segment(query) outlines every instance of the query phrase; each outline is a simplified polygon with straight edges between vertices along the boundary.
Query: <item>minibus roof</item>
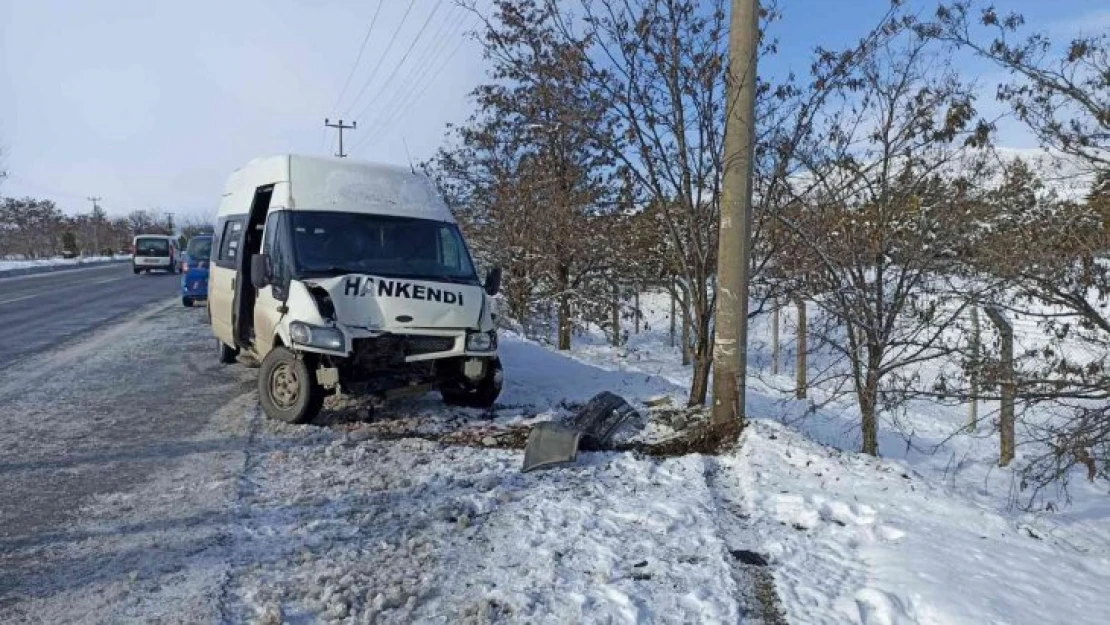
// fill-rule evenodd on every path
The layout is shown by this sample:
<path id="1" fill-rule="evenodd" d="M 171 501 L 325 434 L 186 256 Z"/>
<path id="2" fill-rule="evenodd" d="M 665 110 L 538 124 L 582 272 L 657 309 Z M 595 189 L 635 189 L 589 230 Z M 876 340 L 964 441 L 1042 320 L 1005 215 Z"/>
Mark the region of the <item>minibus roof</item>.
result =
<path id="1" fill-rule="evenodd" d="M 270 203 L 271 209 L 308 210 L 322 210 L 416 217 L 454 223 L 455 219 L 428 177 L 405 167 L 337 158 L 296 155 L 288 154 L 255 159 L 233 173 L 229 178 L 219 212 L 220 216 L 248 213 L 257 187 L 275 185 Z"/>

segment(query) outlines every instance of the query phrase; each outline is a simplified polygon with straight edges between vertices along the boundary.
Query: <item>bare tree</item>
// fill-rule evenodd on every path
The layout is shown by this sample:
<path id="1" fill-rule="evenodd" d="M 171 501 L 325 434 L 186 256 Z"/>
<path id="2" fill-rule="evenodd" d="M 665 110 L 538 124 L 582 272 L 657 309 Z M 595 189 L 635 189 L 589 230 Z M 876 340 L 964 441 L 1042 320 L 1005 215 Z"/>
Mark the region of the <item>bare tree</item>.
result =
<path id="1" fill-rule="evenodd" d="M 976 10 L 976 2 L 961 0 L 938 7 L 935 21 L 919 27 L 923 34 L 953 43 L 997 64 L 1013 76 L 1013 82 L 1001 85 L 997 93 L 998 99 L 1010 105 L 1014 113 L 1037 137 L 1043 145 L 1073 157 L 1086 164 L 1092 172 L 1103 172 L 1110 168 L 1110 37 L 1105 32 L 1094 35 L 1077 37 L 1057 49 L 1047 35 L 1037 32 L 1024 37 L 1019 34 L 1026 21 L 1019 13 L 1000 14 L 991 4 Z M 990 33 L 980 37 L 977 26 Z"/>
<path id="2" fill-rule="evenodd" d="M 59 254 L 62 250 L 61 239 L 66 219 L 53 201 L 36 199 L 27 197 L 18 199 L 5 197 L 0 205 L 0 254 L 17 254 L 29 258 L 45 257 Z"/>
<path id="3" fill-rule="evenodd" d="M 821 118 L 821 128 L 804 156 L 806 170 L 802 185 L 807 189 L 781 220 L 793 235 L 792 245 L 807 248 L 813 267 L 799 287 L 836 324 L 822 332 L 822 325 L 810 325 L 811 334 L 827 348 L 843 357 L 861 412 L 862 451 L 878 455 L 878 414 L 900 408 L 922 381 L 909 374 L 911 367 L 952 353 L 946 331 L 962 314 L 966 299 L 946 299 L 940 295 L 978 288 L 973 284 L 955 282 L 944 259 L 966 237 L 963 214 L 969 182 L 967 161 L 988 138 L 988 127 L 976 119 L 972 87 L 960 81 L 954 69 L 930 49 L 930 41 L 913 33 L 911 19 L 895 22 L 886 33 L 896 35 L 872 48 L 840 91 L 836 107 Z"/>
<path id="4" fill-rule="evenodd" d="M 1027 348 L 1015 355 L 1017 396 L 1024 405 L 1024 440 L 1017 442 L 1027 449 L 1021 469 L 1023 485 L 1031 487 L 1033 497 L 1050 484 L 1066 485 L 1070 469 L 1080 465 L 1090 478 L 1107 474 L 1110 461 L 1110 413 L 1105 406 L 1110 397 L 1110 317 L 1104 308 L 1110 296 L 1110 271 L 1103 259 L 1107 246 L 1106 222 L 1110 201 L 1105 175 L 1096 178 L 1087 197 L 1081 202 L 1063 200 L 1044 184 L 1039 175 L 1020 160 L 1009 164 L 1002 181 L 988 195 L 992 218 L 972 260 L 980 273 L 1002 279 L 1007 288 L 996 300 L 1013 313 L 1036 322 L 1042 333 L 1026 337 Z M 1003 374 L 995 362 L 988 358 L 971 371 L 980 375 L 988 387 L 997 387 Z M 1016 251 L 1014 241 L 1024 242 Z"/>
<path id="5" fill-rule="evenodd" d="M 491 64 L 491 82 L 474 91 L 479 111 L 456 133 L 461 147 L 442 151 L 434 164 L 449 195 L 453 195 L 465 226 L 487 241 L 485 248 L 508 263 L 511 277 L 506 286 L 511 309 L 521 319 L 534 314 L 535 303 L 553 303 L 556 320 L 556 343 L 559 349 L 569 349 L 577 310 L 594 299 L 584 292 L 612 265 L 610 222 L 615 209 L 608 156 L 597 146 L 596 137 L 605 135 L 606 119 L 601 97 L 583 80 L 584 64 L 580 45 L 560 39 L 549 10 L 534 1 L 515 2 L 498 0 L 480 38 Z"/>
<path id="6" fill-rule="evenodd" d="M 1028 408 L 1025 429 L 1026 461 L 1021 468 L 1023 486 L 1032 486 L 1033 497 L 1049 484 L 1066 485 L 1071 470 L 1080 465 L 1089 478 L 1110 473 L 1110 412 L 1105 407 L 1110 395 L 1110 376 L 1105 355 L 1110 347 L 1110 318 L 1104 306 L 1110 295 L 1110 272 L 1105 263 L 1110 185 L 1110 37 L 1104 32 L 1055 42 L 1043 32 L 1026 33 L 1025 19 L 1018 13 L 1002 14 L 992 6 L 961 0 L 940 6 L 933 22 L 921 26 L 921 32 L 989 60 L 1010 73 L 1010 81 L 1000 86 L 997 95 L 1032 132 L 1044 147 L 1067 156 L 1094 180 L 1085 201 L 1063 201 L 1044 187 L 1039 174 L 1020 162 L 1008 166 L 1005 180 L 992 196 L 1006 203 L 1006 210 L 998 215 L 977 259 L 979 271 L 1002 277 L 1009 284 L 1007 305 L 1025 317 L 1037 320 L 1043 332 L 1039 347 L 1018 355 L 1018 395 Z M 1026 242 L 1016 251 L 1011 243 L 1017 239 Z"/>
<path id="7" fill-rule="evenodd" d="M 689 402 L 696 405 L 705 403 L 711 359 L 712 323 L 716 297 L 712 286 L 716 266 L 724 96 L 726 15 L 723 0 L 714 0 L 703 6 L 688 0 L 584 0 L 580 3 L 582 36 L 573 36 L 569 9 L 549 0 L 550 11 L 558 13 L 565 37 L 587 44 L 591 84 L 600 92 L 618 127 L 605 144 L 619 165 L 621 176 L 635 182 L 637 204 L 657 203 L 686 297 L 682 300 L 691 322 L 694 366 Z"/>

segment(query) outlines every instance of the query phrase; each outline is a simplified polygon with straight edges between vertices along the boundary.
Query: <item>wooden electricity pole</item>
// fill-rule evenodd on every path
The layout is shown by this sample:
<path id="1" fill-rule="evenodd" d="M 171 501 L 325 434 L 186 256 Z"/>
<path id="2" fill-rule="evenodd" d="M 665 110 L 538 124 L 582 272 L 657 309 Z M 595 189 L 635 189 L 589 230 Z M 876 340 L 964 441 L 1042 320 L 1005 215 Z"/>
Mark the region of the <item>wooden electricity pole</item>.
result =
<path id="1" fill-rule="evenodd" d="M 733 424 L 743 427 L 746 384 L 747 330 L 751 195 L 753 160 L 759 0 L 731 0 L 727 94 L 723 182 L 719 235 L 716 327 L 713 357 L 713 395 L 712 422 L 715 427 L 727 427 Z"/>
<path id="2" fill-rule="evenodd" d="M 350 129 L 352 130 L 357 128 L 357 121 L 347 125 L 344 124 L 342 119 L 338 120 L 338 123 L 330 123 L 329 119 L 325 117 L 325 126 L 338 129 L 338 135 L 339 141 L 337 157 L 342 158 L 347 156 L 344 152 L 343 142 L 344 130 Z"/>

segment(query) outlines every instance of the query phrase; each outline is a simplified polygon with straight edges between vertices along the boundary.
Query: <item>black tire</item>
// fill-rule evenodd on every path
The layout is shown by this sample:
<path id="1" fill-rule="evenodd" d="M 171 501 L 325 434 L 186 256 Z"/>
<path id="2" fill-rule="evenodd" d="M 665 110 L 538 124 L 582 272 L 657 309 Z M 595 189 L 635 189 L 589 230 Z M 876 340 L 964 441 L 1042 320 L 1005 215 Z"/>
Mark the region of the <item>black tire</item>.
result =
<path id="1" fill-rule="evenodd" d="M 135 275 L 139 275 L 140 274 L 142 270 L 137 267 L 133 267 L 133 272 Z"/>
<path id="2" fill-rule="evenodd" d="M 182 296 L 182 303 L 184 307 L 192 307 L 193 305 L 193 299 L 186 296 Z"/>
<path id="3" fill-rule="evenodd" d="M 296 424 L 308 422 L 317 415 L 323 405 L 324 391 L 315 381 L 313 373 L 302 359 L 293 352 L 283 347 L 276 347 L 264 357 L 259 371 L 258 386 L 261 406 L 268 417 L 287 423 Z"/>
<path id="4" fill-rule="evenodd" d="M 503 370 L 499 359 L 494 359 L 493 365 L 487 373 L 486 377 L 476 385 L 467 389 L 441 389 L 441 396 L 447 405 L 473 408 L 488 409 L 493 407 L 502 389 L 503 383 Z"/>
<path id="5" fill-rule="evenodd" d="M 218 353 L 218 361 L 222 364 L 232 364 L 236 362 L 238 353 L 237 349 L 223 343 L 221 340 L 217 339 Z"/>

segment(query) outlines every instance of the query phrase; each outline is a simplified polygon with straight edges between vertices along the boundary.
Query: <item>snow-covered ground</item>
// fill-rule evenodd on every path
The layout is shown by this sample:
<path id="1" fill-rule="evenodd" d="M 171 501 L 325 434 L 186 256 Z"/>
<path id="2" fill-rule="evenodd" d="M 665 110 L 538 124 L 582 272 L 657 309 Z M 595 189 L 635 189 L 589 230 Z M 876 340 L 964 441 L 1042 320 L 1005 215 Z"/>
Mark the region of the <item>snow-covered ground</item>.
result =
<path id="1" fill-rule="evenodd" d="M 831 401 L 817 410 L 782 391 L 793 387 L 793 346 L 788 312 L 784 313 L 782 373 L 771 375 L 769 315 L 756 320 L 751 330 L 748 412 L 755 420 L 744 435 L 740 451 L 719 458 L 719 484 L 735 494 L 759 539 L 755 548 L 769 558 L 788 620 L 793 623 L 939 624 L 1014 623 L 1103 623 L 1110 605 L 1110 499 L 1106 482 L 1089 483 L 1078 474 L 1069 487 L 1070 501 L 1041 501 L 1038 511 L 1024 511 L 1013 503 L 1017 485 L 1013 471 L 997 468 L 998 442 L 985 417 L 975 434 L 952 436 L 966 422 L 968 409 L 915 401 L 897 425 L 885 420 L 880 435 L 880 460 L 855 453 L 859 446 L 858 411 L 851 396 Z M 690 376 L 669 344 L 666 296 L 643 297 L 649 332 L 632 336 L 628 345 L 615 350 L 597 337 L 585 337 L 576 358 L 610 369 L 649 373 L 684 387 Z M 1018 341 L 1037 342 L 1032 323 L 1017 323 Z M 989 415 L 993 406 L 983 405 L 980 415 Z M 906 432 L 913 432 L 912 445 L 907 445 Z"/>
<path id="2" fill-rule="evenodd" d="M 761 592 L 761 580 L 775 587 L 787 622 L 889 624 L 1102 623 L 1110 608 L 1110 508 L 1104 483 L 1074 482 L 1070 505 L 1028 514 L 1010 506 L 1011 472 L 996 468 L 996 441 L 985 428 L 976 436 L 948 437 L 966 416 L 964 409 L 914 403 L 908 419 L 916 434 L 911 448 L 885 423 L 879 460 L 857 454 L 856 411 L 850 398 L 832 401 L 803 419 L 807 406 L 774 389 L 791 385 L 765 370 L 766 322 L 754 325 L 749 413 L 757 418 L 744 433 L 741 448 L 719 457 L 650 458 L 631 453 L 583 453 L 573 467 L 521 474 L 522 453 L 504 435 L 543 419 L 563 418 L 598 391 L 611 389 L 636 404 L 661 394 L 682 402 L 689 374 L 668 342 L 665 298 L 643 297 L 649 328 L 616 350 L 592 333 L 578 337 L 570 355 L 509 334 L 502 341 L 507 386 L 495 414 L 446 409 L 434 396 L 397 400 L 366 422 L 356 409 L 331 411 L 315 425 L 289 426 L 264 419 L 252 392 L 217 407 L 201 431 L 173 444 L 197 449 L 190 462 L 173 462 L 133 489 L 101 495 L 82 509 L 72 534 L 88 537 L 58 548 L 57 558 L 91 563 L 70 591 L 28 601 L 29 612 L 68 622 L 109 622 L 580 623 L 775 623 L 776 600 Z M 199 345 L 208 338 L 206 325 L 193 318 L 174 343 Z M 248 383 L 256 371 L 235 366 L 222 372 Z M 792 370 L 789 330 L 784 331 L 784 369 Z M 765 557 L 770 567 L 746 564 L 753 558 Z M 159 554 L 159 562 L 145 562 L 141 554 Z M 97 357 L 114 359 L 111 344 Z"/>
<path id="3" fill-rule="evenodd" d="M 598 391 L 611 389 L 636 403 L 664 393 L 681 403 L 690 374 L 668 342 L 665 298 L 644 297 L 647 329 L 616 350 L 596 334 L 578 335 L 572 354 L 559 354 L 513 335 L 502 341 L 508 383 L 500 410 L 484 425 L 472 414 L 449 413 L 432 397 L 403 402 L 369 425 L 352 426 L 344 439 L 315 428 L 290 428 L 261 421 L 262 432 L 326 441 L 260 457 L 251 485 L 269 501 L 307 500 L 310 513 L 248 515 L 244 541 L 280 536 L 282 562 L 239 578 L 239 607 L 245 615 L 376 617 L 387 622 L 718 622 L 756 622 L 761 607 L 752 595 L 758 569 L 738 564 L 739 549 L 765 555 L 788 623 L 936 624 L 1025 623 L 1101 623 L 1110 606 L 1110 503 L 1104 483 L 1074 482 L 1070 504 L 1058 501 L 1052 511 L 1025 512 L 1012 505 L 1013 474 L 996 466 L 997 442 L 984 425 L 975 436 L 950 436 L 966 420 L 966 410 L 916 402 L 901 425 L 916 433 L 912 447 L 887 423 L 881 436 L 881 460 L 857 454 L 857 412 L 850 397 L 830 402 L 806 417 L 808 405 L 783 395 L 791 380 L 764 372 L 769 331 L 765 319 L 753 327 L 753 373 L 748 405 L 754 420 L 739 450 L 718 458 L 699 456 L 660 460 L 615 453 L 583 454 L 577 467 L 519 475 L 520 451 L 449 445 L 417 439 L 374 440 L 379 433 L 434 435 L 478 426 L 485 435 L 563 415 Z M 785 360 L 793 355 L 784 329 Z"/>
<path id="4" fill-rule="evenodd" d="M 0 272 L 42 267 L 65 266 L 74 266 L 82 264 L 124 260 L 130 259 L 130 255 L 117 255 L 113 256 L 94 256 L 73 258 L 67 259 L 59 257 L 29 260 L 23 259 L 0 258 Z"/>

